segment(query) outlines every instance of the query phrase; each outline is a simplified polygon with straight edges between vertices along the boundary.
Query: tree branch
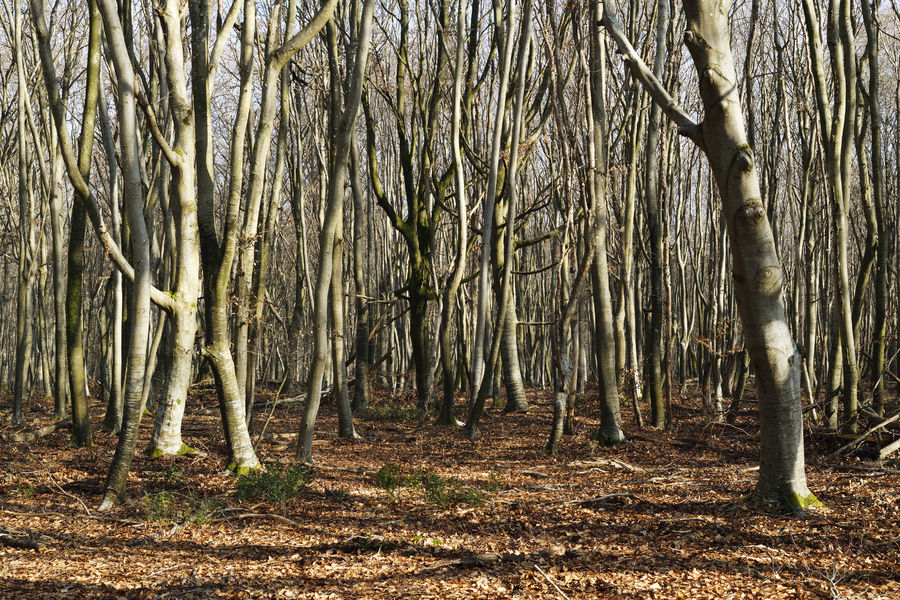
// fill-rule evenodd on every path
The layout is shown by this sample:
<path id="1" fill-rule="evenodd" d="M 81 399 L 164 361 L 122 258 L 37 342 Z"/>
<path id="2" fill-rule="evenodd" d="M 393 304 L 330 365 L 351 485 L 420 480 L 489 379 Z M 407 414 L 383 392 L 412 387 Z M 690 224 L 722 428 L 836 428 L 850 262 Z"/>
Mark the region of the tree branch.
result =
<path id="1" fill-rule="evenodd" d="M 701 126 L 692 120 L 689 116 L 676 102 L 653 73 L 633 47 L 613 14 L 614 1 L 606 0 L 603 7 L 603 17 L 601 22 L 615 43 L 626 65 L 648 93 L 670 119 L 677 125 L 679 134 L 692 139 L 702 150 L 705 146 L 702 137 Z"/>

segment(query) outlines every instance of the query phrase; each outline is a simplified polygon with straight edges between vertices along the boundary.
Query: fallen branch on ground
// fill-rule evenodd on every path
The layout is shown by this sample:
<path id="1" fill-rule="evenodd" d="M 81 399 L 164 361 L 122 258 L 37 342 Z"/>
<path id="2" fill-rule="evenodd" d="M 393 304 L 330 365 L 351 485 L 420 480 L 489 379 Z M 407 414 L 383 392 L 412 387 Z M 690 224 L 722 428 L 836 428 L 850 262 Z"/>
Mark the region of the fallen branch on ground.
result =
<path id="1" fill-rule="evenodd" d="M 41 428 L 32 432 L 7 434 L 3 437 L 7 441 L 18 443 L 29 442 L 40 438 L 50 434 L 61 428 L 70 428 L 72 420 L 70 416 L 66 418 Z"/>
<path id="2" fill-rule="evenodd" d="M 897 412 L 892 416 L 882 421 L 882 422 L 866 431 L 861 435 L 844 445 L 828 456 L 830 457 L 837 456 L 865 440 L 868 436 L 877 431 L 900 419 L 900 412 Z"/>
<path id="3" fill-rule="evenodd" d="M 40 544 L 33 540 L 26 538 L 16 537 L 4 531 L 0 531 L 0 546 L 6 546 L 23 549 L 39 550 Z"/>

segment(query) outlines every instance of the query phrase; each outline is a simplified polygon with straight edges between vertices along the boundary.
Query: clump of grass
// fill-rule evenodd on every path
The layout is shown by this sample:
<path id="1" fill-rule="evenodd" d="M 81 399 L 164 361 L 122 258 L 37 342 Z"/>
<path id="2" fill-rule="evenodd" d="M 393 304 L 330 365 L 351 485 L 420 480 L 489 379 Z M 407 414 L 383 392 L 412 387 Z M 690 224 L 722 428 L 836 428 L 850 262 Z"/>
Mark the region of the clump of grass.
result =
<path id="1" fill-rule="evenodd" d="M 300 464 L 286 465 L 279 463 L 271 463 L 260 469 L 254 469 L 239 476 L 236 481 L 237 496 L 240 501 L 253 500 L 259 500 L 271 502 L 275 504 L 282 504 L 301 495 L 311 479 L 311 471 L 308 466 Z"/>
<path id="2" fill-rule="evenodd" d="M 396 488 L 405 485 L 405 479 L 402 468 L 398 465 L 390 463 L 385 465 L 374 474 L 374 481 L 376 485 L 392 494 L 395 492 Z"/>

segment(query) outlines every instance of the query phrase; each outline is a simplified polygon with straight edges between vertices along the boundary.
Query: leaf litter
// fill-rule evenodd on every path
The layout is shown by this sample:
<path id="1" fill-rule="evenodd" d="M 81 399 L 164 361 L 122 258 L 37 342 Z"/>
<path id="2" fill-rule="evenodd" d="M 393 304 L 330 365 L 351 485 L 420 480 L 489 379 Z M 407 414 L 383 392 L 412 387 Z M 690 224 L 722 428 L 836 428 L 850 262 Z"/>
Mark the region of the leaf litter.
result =
<path id="1" fill-rule="evenodd" d="M 95 511 L 117 438 L 99 429 L 103 405 L 93 402 L 94 448 L 70 448 L 65 429 L 28 443 L 0 442 L 0 598 L 421 598 L 611 598 L 689 599 L 717 598 L 900 598 L 900 474 L 824 460 L 842 440 L 816 433 L 807 434 L 808 484 L 828 507 L 797 518 L 742 503 L 757 478 L 754 415 L 742 414 L 734 428 L 709 421 L 685 399 L 677 407 L 672 432 L 635 428 L 625 410 L 626 446 L 600 449 L 590 440 L 599 415 L 589 400 L 581 407 L 574 435 L 566 437 L 557 457 L 542 456 L 552 410 L 549 393 L 531 389 L 529 414 L 487 414 L 478 441 L 464 440 L 460 429 L 418 423 L 410 400 L 391 399 L 373 389 L 373 409 L 356 420 L 360 441 L 339 440 L 334 408 L 326 401 L 318 424 L 312 470 L 291 468 L 301 408 L 299 402 L 277 409 L 256 451 L 275 478 L 297 473 L 297 481 L 280 481 L 277 495 L 246 492 L 224 468 L 224 445 L 213 391 L 194 389 L 184 427 L 185 443 L 201 451 L 191 456 L 156 459 L 137 453 L 128 484 L 129 502 L 107 514 Z M 53 401 L 30 403 L 26 429 L 47 425 Z M 152 420 L 143 419 L 139 448 L 146 447 Z"/>

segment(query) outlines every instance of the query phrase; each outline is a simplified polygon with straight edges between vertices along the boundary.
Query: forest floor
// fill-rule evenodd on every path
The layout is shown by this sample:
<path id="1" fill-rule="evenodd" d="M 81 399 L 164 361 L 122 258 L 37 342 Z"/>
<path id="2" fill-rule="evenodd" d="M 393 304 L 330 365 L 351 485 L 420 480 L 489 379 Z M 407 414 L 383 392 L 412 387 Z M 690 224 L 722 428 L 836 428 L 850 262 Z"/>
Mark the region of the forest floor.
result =
<path id="1" fill-rule="evenodd" d="M 337 439 L 335 413 L 326 398 L 314 447 L 315 468 L 300 495 L 282 502 L 239 497 L 235 478 L 224 471 L 224 446 L 214 392 L 207 388 L 193 392 L 185 421 L 185 441 L 202 452 L 169 460 L 136 456 L 128 488 L 131 501 L 108 514 L 95 511 L 116 439 L 100 429 L 103 408 L 98 401 L 92 407 L 95 447 L 69 448 L 65 429 L 29 443 L 0 442 L 0 598 L 442 598 L 661 598 L 900 598 L 900 473 L 895 465 L 885 470 L 855 458 L 827 459 L 843 440 L 818 433 L 807 433 L 808 485 L 827 506 L 800 519 L 744 503 L 757 478 L 755 417 L 748 410 L 733 427 L 704 420 L 695 398 L 678 401 L 672 432 L 635 428 L 629 411 L 624 416 L 629 443 L 617 449 L 598 448 L 589 438 L 598 421 L 589 393 L 573 435 L 565 437 L 558 457 L 542 456 L 552 410 L 549 392 L 530 390 L 531 413 L 502 416 L 496 409 L 484 419 L 479 441 L 464 440 L 460 430 L 418 424 L 407 400 L 377 395 L 368 414 L 357 419 L 358 442 Z M 277 408 L 257 451 L 264 462 L 290 464 L 294 456 L 300 404 Z M 245 481 L 244 495 L 260 490 L 290 495 L 290 484 L 303 484 L 295 467 L 276 479 L 280 487 Z M 50 423 L 51 401 L 29 404 L 25 431 Z M 140 445 L 145 448 L 152 419 L 144 418 Z M 28 542 L 38 549 L 9 547 L 2 539 Z M 266 416 L 261 409 L 254 424 L 258 433 Z"/>

